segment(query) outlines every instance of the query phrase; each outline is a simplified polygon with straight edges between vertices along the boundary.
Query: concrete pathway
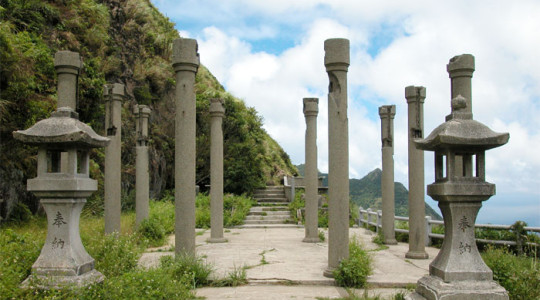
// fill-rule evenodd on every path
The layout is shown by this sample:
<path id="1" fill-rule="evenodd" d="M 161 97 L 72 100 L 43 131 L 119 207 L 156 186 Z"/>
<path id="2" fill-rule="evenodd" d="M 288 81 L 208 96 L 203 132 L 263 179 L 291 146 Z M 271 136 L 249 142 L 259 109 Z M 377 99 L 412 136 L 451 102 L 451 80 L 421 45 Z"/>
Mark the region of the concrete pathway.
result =
<path id="1" fill-rule="evenodd" d="M 249 285 L 232 288 L 205 288 L 197 289 L 196 294 L 211 299 L 296 299 L 337 298 L 346 297 L 349 292 L 363 295 L 364 291 L 348 291 L 334 286 L 334 281 L 322 275 L 327 265 L 328 245 L 326 241 L 321 243 L 303 243 L 304 228 L 266 228 L 240 229 L 227 229 L 224 234 L 229 243 L 215 244 L 205 243 L 211 231 L 200 232 L 196 239 L 197 253 L 215 266 L 216 277 L 227 277 L 228 273 L 246 266 Z M 429 264 L 439 251 L 429 246 L 426 250 L 431 258 L 427 260 L 417 260 L 405 259 L 405 254 L 408 250 L 408 244 L 401 243 L 379 251 L 378 246 L 370 241 L 375 234 L 362 228 L 350 228 L 350 237 L 355 236 L 374 257 L 374 273 L 368 278 L 369 294 L 388 297 L 416 284 L 418 279 L 428 273 Z M 148 267 L 157 265 L 161 256 L 173 254 L 170 245 L 174 245 L 174 236 L 171 236 L 168 246 L 148 250 L 140 259 L 140 265 Z"/>

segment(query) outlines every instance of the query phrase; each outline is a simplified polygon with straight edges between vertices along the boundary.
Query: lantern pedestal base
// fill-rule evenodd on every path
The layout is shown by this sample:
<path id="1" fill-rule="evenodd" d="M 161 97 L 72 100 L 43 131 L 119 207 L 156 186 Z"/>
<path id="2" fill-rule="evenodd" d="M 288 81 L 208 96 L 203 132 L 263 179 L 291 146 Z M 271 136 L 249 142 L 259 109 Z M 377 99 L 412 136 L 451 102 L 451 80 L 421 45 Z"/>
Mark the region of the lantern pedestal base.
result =
<path id="1" fill-rule="evenodd" d="M 75 276 L 55 276 L 35 275 L 31 275 L 26 279 L 25 279 L 21 285 L 22 288 L 36 287 L 42 289 L 60 289 L 66 287 L 82 287 L 96 283 L 102 282 L 105 277 L 98 271 L 95 269 L 81 275 Z"/>
<path id="2" fill-rule="evenodd" d="M 411 300 L 433 300 L 437 299 L 460 300 L 470 299 L 481 300 L 508 300 L 509 298 L 505 289 L 493 280 L 483 281 L 479 281 L 469 280 L 465 281 L 443 282 L 440 278 L 433 276 L 424 276 L 418 281 L 416 291 L 406 296 L 406 299 Z"/>

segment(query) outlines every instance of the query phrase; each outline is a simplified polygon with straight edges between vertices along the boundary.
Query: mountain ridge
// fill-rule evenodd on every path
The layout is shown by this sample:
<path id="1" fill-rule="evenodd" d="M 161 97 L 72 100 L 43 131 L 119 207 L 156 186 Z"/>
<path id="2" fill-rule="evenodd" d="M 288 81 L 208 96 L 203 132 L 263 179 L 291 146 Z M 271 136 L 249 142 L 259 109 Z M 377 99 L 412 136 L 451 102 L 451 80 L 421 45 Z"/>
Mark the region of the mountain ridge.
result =
<path id="1" fill-rule="evenodd" d="M 373 210 L 378 210 L 382 209 L 382 195 L 381 191 L 382 169 L 376 168 L 360 179 L 353 178 L 349 179 L 349 189 L 351 202 L 365 209 L 370 208 Z M 395 204 L 395 215 L 400 216 L 408 216 L 408 189 L 400 182 L 394 182 Z M 442 220 L 441 215 L 426 202 L 426 216 L 430 216 L 436 220 Z M 297 167 L 301 177 L 304 175 L 305 165 L 300 163 Z M 323 184 L 327 185 L 328 179 L 328 174 L 319 172 L 319 176 L 324 177 Z"/>

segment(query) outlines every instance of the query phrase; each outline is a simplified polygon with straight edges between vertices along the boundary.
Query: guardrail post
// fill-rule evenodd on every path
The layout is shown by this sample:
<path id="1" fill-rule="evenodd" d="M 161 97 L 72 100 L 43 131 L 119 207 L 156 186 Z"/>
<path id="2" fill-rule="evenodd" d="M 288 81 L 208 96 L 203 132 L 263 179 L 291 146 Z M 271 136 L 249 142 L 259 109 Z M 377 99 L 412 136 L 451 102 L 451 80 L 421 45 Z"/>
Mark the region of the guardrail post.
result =
<path id="1" fill-rule="evenodd" d="M 379 230 L 382 226 L 382 221 L 381 223 L 382 216 L 382 212 L 381 210 L 377 210 L 376 221 L 377 225 L 376 226 L 376 232 L 378 235 L 379 231 Z"/>
<path id="2" fill-rule="evenodd" d="M 425 229 L 426 227 L 425 236 L 425 246 L 430 246 L 432 241 L 430 235 L 432 231 L 431 216 L 425 216 Z"/>
<path id="3" fill-rule="evenodd" d="M 358 216 L 359 214 L 358 222 L 358 226 L 361 227 L 363 222 L 363 217 L 362 213 L 363 209 L 364 208 L 360 207 L 358 209 Z"/>
<path id="4" fill-rule="evenodd" d="M 367 227 L 365 227 L 369 229 L 370 224 L 371 220 L 371 212 L 372 212 L 371 208 L 368 208 L 366 214 L 367 212 L 367 221 L 366 223 Z"/>

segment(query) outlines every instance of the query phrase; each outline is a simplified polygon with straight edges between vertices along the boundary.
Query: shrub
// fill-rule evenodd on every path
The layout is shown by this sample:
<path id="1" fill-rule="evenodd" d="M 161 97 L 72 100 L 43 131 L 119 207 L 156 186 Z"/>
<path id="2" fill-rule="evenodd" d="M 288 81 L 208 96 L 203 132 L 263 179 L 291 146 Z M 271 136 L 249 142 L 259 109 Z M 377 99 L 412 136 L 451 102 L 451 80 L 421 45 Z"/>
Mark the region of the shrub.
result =
<path id="1" fill-rule="evenodd" d="M 482 256 L 485 263 L 490 267 L 493 272 L 493 278 L 507 290 L 511 299 L 540 299 L 540 267 L 536 258 L 520 257 L 514 255 L 507 250 L 488 246 Z"/>
<path id="2" fill-rule="evenodd" d="M 115 233 L 103 236 L 99 235 L 95 237 L 85 245 L 87 251 L 95 260 L 95 268 L 107 277 L 119 276 L 124 273 L 134 270 L 137 265 L 138 259 L 142 251 L 142 250 L 137 244 L 137 240 L 136 235 L 125 236 Z"/>
<path id="3" fill-rule="evenodd" d="M 167 201 L 165 197 L 162 201 L 150 201 L 150 206 L 149 219 L 155 219 L 163 227 L 165 234 L 170 234 L 174 232 L 175 220 L 175 211 L 174 200 L 174 196 L 171 201 Z"/>
<path id="4" fill-rule="evenodd" d="M 150 217 L 143 220 L 139 226 L 138 231 L 141 235 L 149 241 L 149 246 L 162 246 L 165 241 L 166 235 L 165 230 L 157 218 Z"/>
<path id="5" fill-rule="evenodd" d="M 162 257 L 160 263 L 160 268 L 171 274 L 172 278 L 179 280 L 187 280 L 187 283 L 194 288 L 209 284 L 209 276 L 213 271 L 213 267 L 201 258 L 188 254 L 177 254 L 175 257 L 167 256 Z"/>
<path id="6" fill-rule="evenodd" d="M 354 237 L 350 239 L 349 246 L 349 257 L 340 261 L 339 266 L 334 270 L 333 275 L 338 286 L 360 288 L 364 288 L 367 282 L 367 278 L 372 271 L 372 260 L 368 253 Z"/>

